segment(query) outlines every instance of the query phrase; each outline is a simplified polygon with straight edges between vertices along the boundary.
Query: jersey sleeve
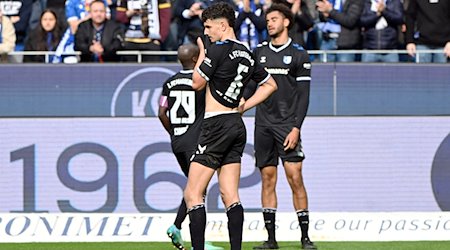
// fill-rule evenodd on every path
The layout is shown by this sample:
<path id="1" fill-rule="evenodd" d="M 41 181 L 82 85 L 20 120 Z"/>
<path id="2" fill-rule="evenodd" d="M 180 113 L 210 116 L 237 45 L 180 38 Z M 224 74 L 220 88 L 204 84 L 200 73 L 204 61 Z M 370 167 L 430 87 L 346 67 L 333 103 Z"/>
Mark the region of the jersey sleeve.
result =
<path id="1" fill-rule="evenodd" d="M 308 84 L 311 80 L 311 64 L 309 59 L 309 55 L 305 51 L 301 51 L 303 52 L 298 53 L 298 60 L 299 60 L 296 66 L 296 81 L 299 82 L 308 82 Z"/>
<path id="2" fill-rule="evenodd" d="M 309 59 L 309 55 L 304 51 L 298 54 L 298 60 L 296 67 L 296 77 L 298 98 L 297 102 L 296 115 L 296 125 L 300 130 L 306 116 L 309 105 L 310 92 L 311 72 L 311 64 Z"/>
<path id="3" fill-rule="evenodd" d="M 255 60 L 255 67 L 254 72 L 252 75 L 252 80 L 256 82 L 259 85 L 265 83 L 270 77 L 270 75 L 259 62 Z"/>
<path id="4" fill-rule="evenodd" d="M 197 70 L 200 75 L 209 82 L 212 77 L 213 72 L 214 73 L 216 69 L 219 65 L 222 57 L 222 50 L 215 44 L 211 44 L 206 50 L 205 58 Z"/>
<path id="5" fill-rule="evenodd" d="M 167 85 L 167 84 L 170 80 L 170 78 L 164 82 L 162 89 L 161 96 L 160 94 L 159 106 L 164 107 L 168 107 L 168 101 L 169 89 Z"/>

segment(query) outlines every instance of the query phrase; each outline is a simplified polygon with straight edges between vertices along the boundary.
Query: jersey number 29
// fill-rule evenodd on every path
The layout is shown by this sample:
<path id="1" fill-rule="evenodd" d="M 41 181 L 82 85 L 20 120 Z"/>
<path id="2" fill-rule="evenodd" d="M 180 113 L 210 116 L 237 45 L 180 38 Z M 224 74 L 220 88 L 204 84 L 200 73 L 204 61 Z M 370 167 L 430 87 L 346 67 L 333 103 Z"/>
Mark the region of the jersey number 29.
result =
<path id="1" fill-rule="evenodd" d="M 172 124 L 193 124 L 195 120 L 196 116 L 195 107 L 195 91 L 184 91 L 180 90 L 178 91 L 171 91 L 169 95 L 171 97 L 175 97 L 175 101 L 170 111 L 170 119 Z M 188 117 L 178 117 L 178 111 L 182 107 L 185 111 Z"/>

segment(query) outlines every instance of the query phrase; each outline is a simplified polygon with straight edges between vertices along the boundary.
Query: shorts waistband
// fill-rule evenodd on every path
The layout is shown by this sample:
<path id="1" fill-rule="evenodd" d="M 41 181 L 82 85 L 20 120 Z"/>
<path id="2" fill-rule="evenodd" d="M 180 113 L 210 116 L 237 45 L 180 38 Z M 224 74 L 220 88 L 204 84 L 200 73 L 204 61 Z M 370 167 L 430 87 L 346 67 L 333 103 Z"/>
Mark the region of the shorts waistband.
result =
<path id="1" fill-rule="evenodd" d="M 238 113 L 238 111 L 237 110 L 234 110 L 230 111 L 223 111 L 209 112 L 205 112 L 204 119 L 210 118 L 216 116 L 226 114 L 231 114 Z"/>

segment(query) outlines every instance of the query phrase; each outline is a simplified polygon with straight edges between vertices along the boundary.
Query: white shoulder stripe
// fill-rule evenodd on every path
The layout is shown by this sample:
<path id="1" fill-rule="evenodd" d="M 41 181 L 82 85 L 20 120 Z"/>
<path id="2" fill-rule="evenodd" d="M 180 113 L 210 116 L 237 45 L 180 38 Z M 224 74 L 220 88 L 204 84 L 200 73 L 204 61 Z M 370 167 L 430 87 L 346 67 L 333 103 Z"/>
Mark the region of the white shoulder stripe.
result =
<path id="1" fill-rule="evenodd" d="M 197 72 L 207 81 L 209 81 L 210 80 L 208 76 L 204 73 L 202 72 L 200 68 L 197 68 Z"/>
<path id="2" fill-rule="evenodd" d="M 311 79 L 311 77 L 307 76 L 299 76 L 301 77 L 297 77 L 296 80 L 297 81 L 310 81 Z"/>
<path id="3" fill-rule="evenodd" d="M 272 75 L 268 74 L 265 79 L 258 83 L 258 85 L 261 85 L 268 81 L 271 76 Z"/>

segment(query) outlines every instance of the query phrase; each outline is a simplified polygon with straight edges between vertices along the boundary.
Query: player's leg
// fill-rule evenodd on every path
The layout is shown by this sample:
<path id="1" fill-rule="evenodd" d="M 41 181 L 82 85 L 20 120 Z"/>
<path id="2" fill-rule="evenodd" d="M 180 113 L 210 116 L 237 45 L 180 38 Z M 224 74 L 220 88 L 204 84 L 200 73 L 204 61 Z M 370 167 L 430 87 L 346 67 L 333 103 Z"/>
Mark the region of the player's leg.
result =
<path id="1" fill-rule="evenodd" d="M 181 227 L 183 222 L 187 216 L 187 209 L 186 204 L 183 197 L 182 197 L 180 205 L 178 209 L 174 224 L 169 227 L 167 231 L 167 234 L 171 239 L 172 244 L 178 249 L 185 249 L 183 245 L 183 240 L 181 234 Z M 183 152 L 175 153 L 175 156 L 183 173 L 187 178 L 189 169 L 190 159 L 193 153 L 194 152 L 188 151 L 190 152 Z"/>
<path id="2" fill-rule="evenodd" d="M 190 166 L 189 173 L 188 181 L 184 193 L 184 198 L 187 205 L 190 222 L 190 230 L 192 246 L 194 250 L 198 250 L 203 249 L 205 242 L 206 213 L 205 206 L 203 199 L 204 190 L 205 190 L 215 171 L 214 169 L 205 166 L 197 162 L 192 162 Z"/>
<path id="3" fill-rule="evenodd" d="M 220 189 L 221 197 L 225 207 L 228 219 L 228 227 L 231 250 L 240 250 L 242 247 L 242 238 L 244 215 L 244 210 L 239 197 L 238 190 L 240 177 L 241 167 L 240 163 L 232 163 L 222 166 L 218 171 L 218 177 Z"/>
<path id="4" fill-rule="evenodd" d="M 295 208 L 298 219 L 301 232 L 301 241 L 303 249 L 316 249 L 315 245 L 311 242 L 308 234 L 309 226 L 309 222 L 308 199 L 306 189 L 303 181 L 302 170 L 302 162 L 303 158 L 293 157 L 294 162 L 285 161 L 283 165 L 285 170 L 286 177 L 292 191 L 294 208 Z"/>
<path id="5" fill-rule="evenodd" d="M 229 123 L 224 125 L 224 126 L 228 132 L 220 144 L 225 147 L 224 154 L 222 161 L 222 166 L 218 170 L 218 178 L 221 196 L 223 202 L 225 206 L 228 219 L 228 227 L 231 250 L 240 250 L 242 247 L 242 238 L 244 214 L 244 210 L 240 200 L 238 191 L 241 171 L 241 159 L 246 143 L 246 128 L 239 114 L 230 116 Z M 236 119 L 233 121 L 230 119 Z"/>
<path id="6" fill-rule="evenodd" d="M 262 211 L 266 229 L 268 233 L 268 240 L 257 246 L 253 247 L 253 249 L 278 249 L 278 246 L 275 235 L 275 221 L 277 206 L 277 197 L 276 192 L 277 174 L 278 156 L 276 148 L 274 146 L 275 142 L 272 134 L 269 128 L 257 126 L 255 128 L 255 148 L 256 166 L 260 169 L 262 186 L 261 193 Z"/>

